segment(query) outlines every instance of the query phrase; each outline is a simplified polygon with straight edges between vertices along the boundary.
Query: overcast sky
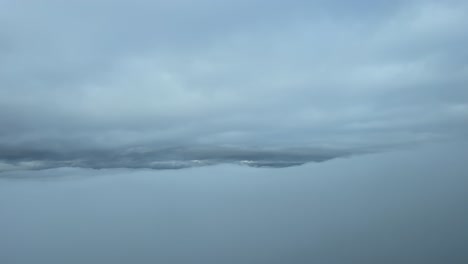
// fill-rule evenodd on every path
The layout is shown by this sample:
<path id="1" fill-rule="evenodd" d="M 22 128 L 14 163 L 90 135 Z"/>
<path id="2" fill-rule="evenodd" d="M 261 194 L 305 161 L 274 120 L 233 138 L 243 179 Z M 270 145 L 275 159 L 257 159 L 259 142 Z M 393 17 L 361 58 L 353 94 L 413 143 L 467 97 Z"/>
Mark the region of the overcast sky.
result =
<path id="1" fill-rule="evenodd" d="M 1 0 L 0 6 L 0 170 L 70 166 L 93 167 L 141 167 L 166 168 L 169 161 L 175 168 L 224 162 L 252 162 L 269 165 L 277 162 L 292 165 L 409 144 L 467 137 L 468 129 L 468 17 L 468 3 L 464 1 L 301 1 L 241 0 L 237 1 L 189 0 L 161 1 L 116 1 L 100 0 L 60 1 L 53 0 L 35 1 Z M 155 155 L 152 161 L 134 162 L 140 153 Z M 191 155 L 203 147 L 209 154 Z M 226 158 L 217 158 L 222 153 L 234 153 Z M 106 157 L 93 163 L 91 157 Z M 116 155 L 121 155 L 115 163 L 110 162 Z M 298 161 L 292 162 L 291 151 Z"/>
<path id="2" fill-rule="evenodd" d="M 0 0 L 0 264 L 315 264 L 468 264 L 468 166 L 468 1 L 464 0 L 235 0 Z"/>
<path id="3" fill-rule="evenodd" d="M 266 168 L 256 169 L 229 164 L 180 170 L 131 170 L 125 169 L 97 170 L 68 168 L 7 173 L 9 178 L 0 177 L 0 264 L 152 264 L 156 263 L 181 264 L 308 264 L 312 263 L 337 264 L 464 264 L 468 262 L 468 207 L 468 169 L 466 162 L 468 143 L 463 144 L 439 144 L 381 153 L 281 169 Z"/>

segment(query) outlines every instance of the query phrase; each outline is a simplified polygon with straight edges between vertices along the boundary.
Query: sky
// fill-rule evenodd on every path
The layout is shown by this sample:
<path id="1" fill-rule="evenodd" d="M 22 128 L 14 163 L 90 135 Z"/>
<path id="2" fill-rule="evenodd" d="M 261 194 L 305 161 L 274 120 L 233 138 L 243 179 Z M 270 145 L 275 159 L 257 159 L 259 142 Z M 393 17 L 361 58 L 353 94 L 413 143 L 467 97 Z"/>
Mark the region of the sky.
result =
<path id="1" fill-rule="evenodd" d="M 400 150 L 333 160 L 326 162 L 286 168 L 253 168 L 228 164 L 178 170 L 91 169 L 69 168 L 16 172 L 0 179 L 0 264 L 100 264 L 104 263 L 233 264 L 243 263 L 262 264 L 281 263 L 304 264 L 314 263 L 335 264 L 433 264 L 446 263 L 463 264 L 468 261 L 466 246 L 468 242 L 467 175 L 468 144 L 434 144 Z"/>
<path id="2" fill-rule="evenodd" d="M 466 251 L 468 232 L 467 194 L 468 81 L 468 1 L 408 0 L 404 1 L 272 0 L 69 0 L 0 0 L 0 235 L 0 264 L 109 263 L 293 263 L 468 263 Z"/>
<path id="3" fill-rule="evenodd" d="M 81 1 L 22 1 L 2 0 L 0 7 L 0 170 L 44 169 L 67 166 L 89 168 L 181 168 L 222 163 L 239 163 L 257 166 L 287 166 L 376 151 L 414 144 L 467 137 L 468 131 L 468 70 L 467 1 L 266 1 L 262 0 L 236 1 L 138 1 L 85 0 Z"/>

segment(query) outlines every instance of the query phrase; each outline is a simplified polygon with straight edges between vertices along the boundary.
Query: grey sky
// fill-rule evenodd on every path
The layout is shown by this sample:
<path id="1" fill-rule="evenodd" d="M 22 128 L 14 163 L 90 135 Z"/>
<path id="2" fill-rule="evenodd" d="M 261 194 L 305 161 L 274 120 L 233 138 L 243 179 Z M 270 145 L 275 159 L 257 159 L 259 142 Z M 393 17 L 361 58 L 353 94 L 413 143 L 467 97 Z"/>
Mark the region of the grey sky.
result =
<path id="1" fill-rule="evenodd" d="M 303 264 L 411 264 L 468 263 L 466 248 L 468 241 L 468 166 L 468 0 L 349 1 L 327 0 L 239 0 L 235 1 L 203 0 L 0 0 L 0 264 L 88 264 L 125 263 L 198 264 L 280 263 Z"/>
<path id="2" fill-rule="evenodd" d="M 255 169 L 231 165 L 222 165 L 182 170 L 95 170 L 66 168 L 38 171 L 11 172 L 9 179 L 0 177 L 0 264 L 91 264 L 114 263 L 229 264 L 248 263 L 259 264 L 282 263 L 303 264 L 316 263 L 339 264 L 432 264 L 447 263 L 462 264 L 468 261 L 466 246 L 468 242 L 467 175 L 466 158 L 468 154 L 468 143 L 459 144 L 440 144 L 331 161 L 283 169 Z"/>
<path id="3" fill-rule="evenodd" d="M 464 137 L 468 134 L 468 52 L 467 1 L 217 1 L 208 0 L 196 1 L 20 1 L 3 0 L 0 4 L 0 156 L 1 164 L 18 167 L 18 160 L 10 160 L 8 156 L 12 148 L 24 152 L 22 159 L 41 163 L 60 162 L 77 163 L 82 152 L 100 152 L 119 153 L 143 147 L 159 150 L 172 147 L 195 148 L 199 146 L 267 149 L 310 148 L 330 148 L 348 152 L 362 152 L 364 148 L 378 148 L 405 144 Z M 28 153 L 39 152 L 57 156 L 66 151 L 74 160 L 35 161 Z"/>

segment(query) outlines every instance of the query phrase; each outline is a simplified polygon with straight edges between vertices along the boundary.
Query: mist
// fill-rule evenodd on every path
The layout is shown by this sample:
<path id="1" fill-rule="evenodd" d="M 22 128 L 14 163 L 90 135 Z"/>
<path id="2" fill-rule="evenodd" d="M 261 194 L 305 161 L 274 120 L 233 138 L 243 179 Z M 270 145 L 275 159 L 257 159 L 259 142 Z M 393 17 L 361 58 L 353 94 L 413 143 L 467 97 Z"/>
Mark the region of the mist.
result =
<path id="1" fill-rule="evenodd" d="M 393 264 L 468 263 L 468 177 L 468 0 L 345 1 L 335 0 L 194 0 L 0 0 L 0 264 L 102 264 L 109 263 L 214 264 L 261 263 L 322 264 Z"/>
<path id="2" fill-rule="evenodd" d="M 466 163 L 468 144 L 462 141 L 419 146 L 384 153 L 337 159 L 331 161 L 281 169 L 244 167 L 235 165 L 221 165 L 180 170 L 94 170 L 66 168 L 41 171 L 12 172 L 0 179 L 0 263 L 199 263 L 466 263 L 468 255 L 465 249 L 468 237 L 468 195 L 466 191 L 468 170 Z"/>

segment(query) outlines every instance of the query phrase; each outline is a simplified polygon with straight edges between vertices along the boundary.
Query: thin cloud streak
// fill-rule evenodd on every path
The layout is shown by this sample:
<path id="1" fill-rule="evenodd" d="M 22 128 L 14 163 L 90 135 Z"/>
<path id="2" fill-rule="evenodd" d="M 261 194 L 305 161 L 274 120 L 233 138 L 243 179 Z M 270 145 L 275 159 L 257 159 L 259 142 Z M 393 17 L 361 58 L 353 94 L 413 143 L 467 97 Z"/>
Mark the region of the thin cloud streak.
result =
<path id="1" fill-rule="evenodd" d="M 350 152 L 342 150 L 312 149 L 267 149 L 231 147 L 198 146 L 190 148 L 182 147 L 168 148 L 157 150 L 142 147 L 130 149 L 123 151 L 117 150 L 70 152 L 55 152 L 44 150 L 20 150 L 10 149 L 0 154 L 0 172 L 20 170 L 40 170 L 63 167 L 71 167 L 97 169 L 124 168 L 139 169 L 178 169 L 230 163 L 255 167 L 267 167 L 278 168 L 302 165 L 309 162 L 320 162 L 350 155 Z"/>

